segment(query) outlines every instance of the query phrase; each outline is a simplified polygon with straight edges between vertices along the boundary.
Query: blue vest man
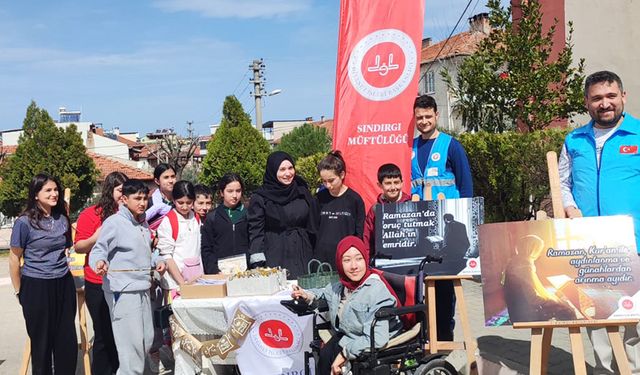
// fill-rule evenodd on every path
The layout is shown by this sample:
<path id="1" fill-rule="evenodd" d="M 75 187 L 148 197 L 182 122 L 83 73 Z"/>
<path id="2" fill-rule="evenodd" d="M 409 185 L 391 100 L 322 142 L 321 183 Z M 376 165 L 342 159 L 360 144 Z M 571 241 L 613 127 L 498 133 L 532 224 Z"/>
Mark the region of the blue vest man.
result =
<path id="1" fill-rule="evenodd" d="M 416 127 L 420 135 L 413 140 L 411 187 L 413 196 L 421 200 L 428 199 L 445 199 L 473 197 L 473 183 L 468 160 L 465 152 L 461 144 L 448 134 L 442 133 L 437 130 L 437 124 L 439 116 L 434 98 L 428 95 L 424 95 L 417 98 L 414 103 L 414 112 Z"/>
<path id="2" fill-rule="evenodd" d="M 559 163 L 563 203 L 567 217 L 574 218 L 584 216 L 631 215 L 634 220 L 637 250 L 640 251 L 640 195 L 637 188 L 640 183 L 640 121 L 624 111 L 626 96 L 621 79 L 613 72 L 601 71 L 588 76 L 585 82 L 585 104 L 592 121 L 567 135 Z M 588 333 L 594 348 L 596 362 L 595 375 L 620 373 L 613 362 L 613 356 L 605 328 L 596 330 L 590 329 Z M 633 374 L 640 371 L 640 337 L 637 327 L 626 327 L 624 336 L 627 353 Z"/>
<path id="3" fill-rule="evenodd" d="M 435 99 L 428 95 L 423 95 L 415 99 L 414 106 L 414 112 L 416 128 L 420 135 L 413 140 L 411 186 L 413 200 L 438 199 L 467 198 L 473 197 L 473 185 L 469 163 L 462 145 L 448 134 L 441 133 L 436 129 L 439 116 Z M 453 336 L 455 299 L 452 281 L 436 281 L 436 300 L 437 336 L 439 341 L 453 341 Z"/>

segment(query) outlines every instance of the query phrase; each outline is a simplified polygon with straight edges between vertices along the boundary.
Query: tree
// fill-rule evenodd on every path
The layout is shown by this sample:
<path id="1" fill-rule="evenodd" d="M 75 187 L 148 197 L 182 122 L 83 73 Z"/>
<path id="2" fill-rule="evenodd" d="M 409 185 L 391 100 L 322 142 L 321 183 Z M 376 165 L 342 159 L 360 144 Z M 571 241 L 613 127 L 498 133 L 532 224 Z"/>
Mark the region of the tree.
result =
<path id="1" fill-rule="evenodd" d="M 71 188 L 71 209 L 78 209 L 83 207 L 87 199 L 91 197 L 96 183 L 97 171 L 92 159 L 87 155 L 85 147 L 76 126 L 72 124 L 65 129 L 58 128 L 45 109 L 40 109 L 33 100 L 28 108 L 23 124 L 23 134 L 20 136 L 15 154 L 7 158 L 0 168 L 0 176 L 2 180 L 0 187 L 0 209 L 7 216 L 17 216 L 24 207 L 27 199 L 28 186 L 33 176 L 39 173 L 46 173 L 59 178 L 64 188 Z"/>
<path id="2" fill-rule="evenodd" d="M 560 152 L 569 129 L 550 129 L 532 132 L 514 132 L 494 133 L 481 131 L 476 133 L 464 133 L 458 138 L 466 151 L 472 172 L 475 195 L 484 197 L 484 223 L 530 220 L 538 209 L 548 211 L 549 195 L 549 182 L 546 161 L 546 152 L 551 151 Z"/>
<path id="3" fill-rule="evenodd" d="M 198 146 L 198 140 L 197 136 L 190 135 L 186 137 L 181 137 L 175 134 L 170 134 L 160 139 L 158 153 L 158 159 L 163 161 L 174 167 L 178 179 L 182 179 L 182 173 L 185 168 L 190 162 Z"/>
<path id="4" fill-rule="evenodd" d="M 321 185 L 321 179 L 319 174 L 317 170 L 317 166 L 322 159 L 326 156 L 327 152 L 320 152 L 312 155 L 299 158 L 296 162 L 296 174 L 301 176 L 307 183 L 312 194 L 315 195 L 316 191 Z"/>
<path id="5" fill-rule="evenodd" d="M 223 107 L 223 117 L 219 128 L 207 146 L 207 154 L 203 161 L 200 182 L 210 185 L 216 183 L 225 173 L 232 172 L 238 173 L 244 180 L 248 191 L 252 191 L 262 184 L 263 175 L 265 170 L 266 160 L 270 151 L 270 146 L 258 130 L 251 125 L 251 119 L 244 111 L 241 104 L 235 96 L 226 96 Z"/>
<path id="6" fill-rule="evenodd" d="M 522 18 L 515 23 L 510 19 L 511 7 L 503 8 L 498 0 L 489 0 L 487 6 L 491 10 L 488 17 L 493 30 L 479 45 L 478 50 L 461 64 L 455 80 L 447 70 L 442 71 L 442 76 L 457 102 L 453 108 L 459 112 L 466 129 L 474 131 L 481 130 L 500 132 L 516 128 L 520 124 L 530 131 L 542 129 L 555 120 L 567 118 L 574 114 L 584 112 L 583 96 L 584 68 L 584 59 L 580 59 L 577 66 L 573 65 L 572 41 L 573 27 L 569 21 L 569 31 L 564 47 L 557 56 L 552 55 L 553 41 L 558 20 L 547 31 L 543 33 L 541 8 L 538 1 L 521 1 Z"/>
<path id="7" fill-rule="evenodd" d="M 303 126 L 296 128 L 289 133 L 283 136 L 277 150 L 284 151 L 291 155 L 294 160 L 298 160 L 299 158 L 313 155 L 317 153 L 328 153 L 331 149 L 332 143 L 331 139 L 326 130 L 326 129 L 314 126 L 306 122 Z"/>

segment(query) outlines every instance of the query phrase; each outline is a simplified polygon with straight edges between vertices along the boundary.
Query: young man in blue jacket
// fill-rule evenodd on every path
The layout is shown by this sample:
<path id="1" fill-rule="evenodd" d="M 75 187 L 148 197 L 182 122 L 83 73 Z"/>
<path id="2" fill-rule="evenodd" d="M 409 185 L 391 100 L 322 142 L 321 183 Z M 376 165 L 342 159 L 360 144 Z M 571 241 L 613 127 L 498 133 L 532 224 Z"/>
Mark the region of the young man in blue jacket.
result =
<path id="1" fill-rule="evenodd" d="M 473 197 L 473 183 L 468 159 L 463 147 L 458 141 L 449 135 L 438 131 L 437 127 L 439 115 L 435 99 L 428 95 L 423 95 L 415 99 L 414 106 L 414 112 L 416 128 L 420 135 L 413 140 L 411 186 L 412 198 L 424 200 L 430 197 L 435 200 L 440 199 L 467 198 Z M 452 341 L 453 337 L 455 297 L 452 281 L 436 281 L 437 331 L 438 340 L 445 341 Z"/>
<path id="2" fill-rule="evenodd" d="M 143 374 L 148 358 L 147 354 L 153 342 L 154 331 L 150 299 L 151 273 L 154 269 L 162 274 L 165 270 L 166 264 L 160 260 L 155 266 L 152 257 L 152 236 L 145 219 L 149 190 L 141 180 L 132 179 L 125 182 L 122 189 L 124 203 L 120 205 L 119 211 L 105 220 L 101 228 L 98 239 L 89 256 L 89 263 L 96 274 L 103 277 L 103 289 L 110 312 L 114 337 L 117 349 L 120 366 L 118 373 L 129 374 Z"/>
<path id="3" fill-rule="evenodd" d="M 585 104 L 592 121 L 567 135 L 560 158 L 559 165 L 563 203 L 567 217 L 622 215 L 631 215 L 634 221 L 636 242 L 636 250 L 640 252 L 640 196 L 638 189 L 640 182 L 640 121 L 624 111 L 626 96 L 620 77 L 611 71 L 599 71 L 586 78 L 585 85 Z M 595 330 L 587 329 L 593 345 L 596 362 L 594 374 L 598 375 L 619 373 L 613 361 L 613 354 L 605 328 Z M 625 346 L 633 374 L 640 372 L 640 336 L 637 327 L 626 327 L 624 336 Z"/>

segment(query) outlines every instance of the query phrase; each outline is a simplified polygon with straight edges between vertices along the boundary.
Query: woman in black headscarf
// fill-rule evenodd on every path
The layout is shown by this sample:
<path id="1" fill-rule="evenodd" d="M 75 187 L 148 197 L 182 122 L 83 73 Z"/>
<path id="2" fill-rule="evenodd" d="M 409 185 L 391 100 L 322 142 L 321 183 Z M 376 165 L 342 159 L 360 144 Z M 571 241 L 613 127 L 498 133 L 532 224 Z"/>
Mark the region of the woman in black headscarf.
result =
<path id="1" fill-rule="evenodd" d="M 318 220 L 317 206 L 309 191 L 306 183 L 301 177 L 296 175 L 293 159 L 286 152 L 278 151 L 269 155 L 262 186 L 252 196 L 247 216 L 248 220 L 250 247 L 250 264 L 252 268 L 265 265 L 271 267 L 280 266 L 288 270 L 290 280 L 306 273 L 307 264 L 313 255 L 313 247 Z"/>

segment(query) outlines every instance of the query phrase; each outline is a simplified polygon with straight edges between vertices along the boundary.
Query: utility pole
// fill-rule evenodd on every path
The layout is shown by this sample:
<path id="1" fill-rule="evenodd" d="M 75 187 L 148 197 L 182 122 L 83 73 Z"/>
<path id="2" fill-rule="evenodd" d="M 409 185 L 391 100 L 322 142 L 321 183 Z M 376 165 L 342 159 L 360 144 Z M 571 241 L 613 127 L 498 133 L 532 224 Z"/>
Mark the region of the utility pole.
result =
<path id="1" fill-rule="evenodd" d="M 251 81 L 254 85 L 254 92 L 251 94 L 254 96 L 255 100 L 256 124 L 256 128 L 260 131 L 262 131 L 262 106 L 261 99 L 264 94 L 265 96 L 264 87 L 264 70 L 265 66 L 262 58 L 259 60 L 253 60 L 252 64 L 249 66 L 253 72 L 253 77 Z"/>

